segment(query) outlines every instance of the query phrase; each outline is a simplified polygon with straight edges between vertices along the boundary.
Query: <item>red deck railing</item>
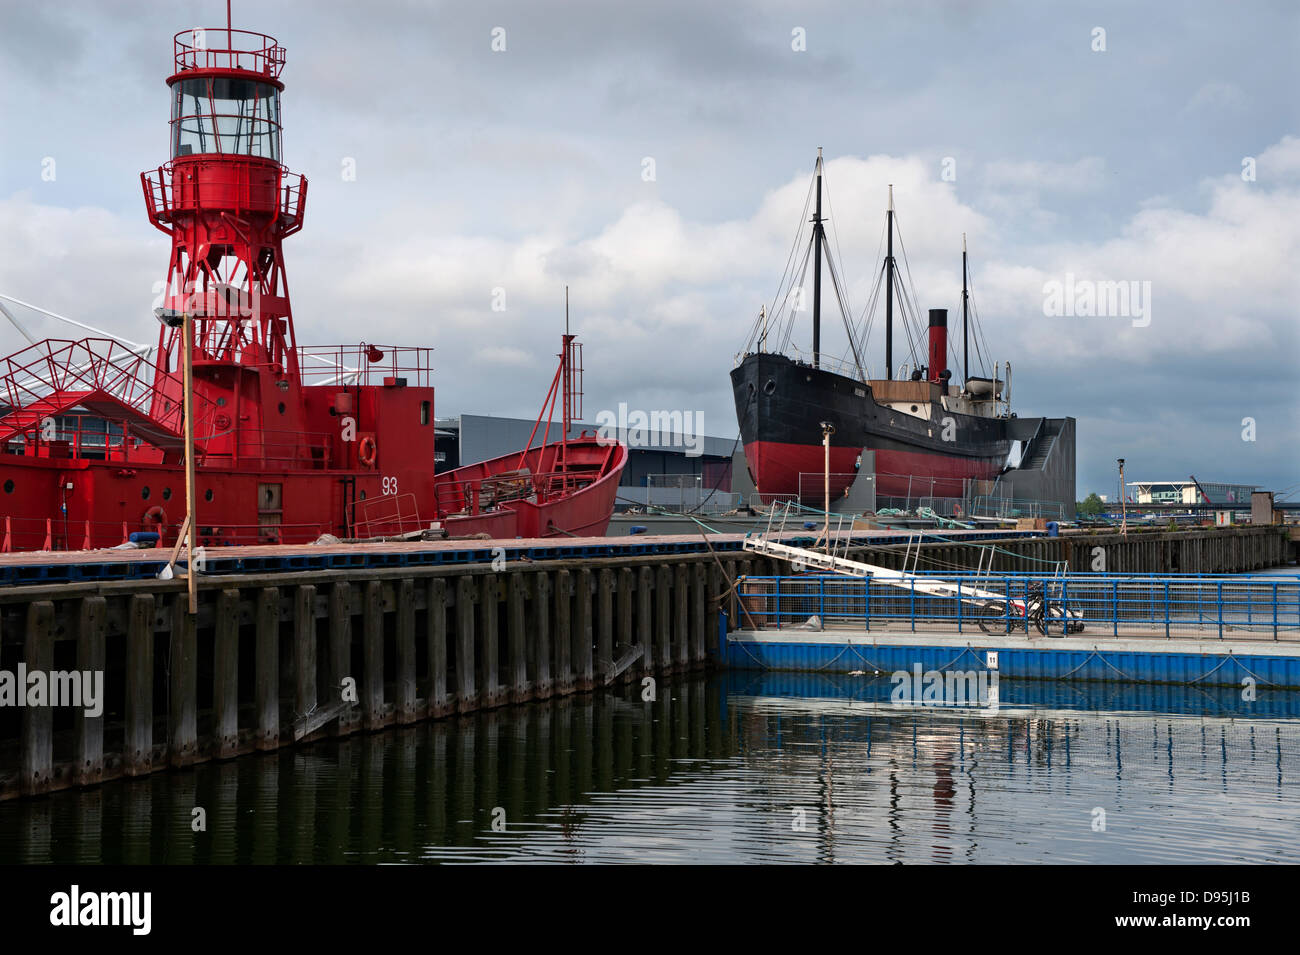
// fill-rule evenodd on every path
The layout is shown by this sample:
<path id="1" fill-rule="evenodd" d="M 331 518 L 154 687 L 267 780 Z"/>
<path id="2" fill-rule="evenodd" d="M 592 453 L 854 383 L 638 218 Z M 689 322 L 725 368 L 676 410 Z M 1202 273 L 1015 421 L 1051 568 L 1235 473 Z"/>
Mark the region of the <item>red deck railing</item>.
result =
<path id="1" fill-rule="evenodd" d="M 383 379 L 404 379 L 407 385 L 425 387 L 432 386 L 432 348 L 425 347 L 363 344 L 347 345 L 300 346 L 297 350 L 301 377 L 305 385 L 357 384 L 364 385 L 377 385 L 385 383 Z"/>
<path id="2" fill-rule="evenodd" d="M 351 506 L 351 524 L 356 538 L 391 537 L 424 530 L 426 526 L 422 523 L 418 510 L 418 503 L 413 493 L 395 494 L 355 501 Z"/>
<path id="3" fill-rule="evenodd" d="M 282 239 L 301 229 L 308 181 L 300 174 L 279 167 L 273 196 L 267 187 L 250 182 L 248 162 L 238 162 L 241 158 L 257 162 L 260 158 L 235 155 L 213 154 L 224 160 L 219 167 L 216 163 L 207 164 L 199 180 L 188 183 L 178 198 L 175 187 L 172 161 L 157 167 L 156 171 L 140 173 L 147 212 L 152 222 L 163 224 L 172 222 L 178 213 L 192 213 L 200 209 L 228 207 L 241 211 L 251 210 L 264 213 L 275 212 Z M 204 201 L 211 194 L 212 202 Z"/>

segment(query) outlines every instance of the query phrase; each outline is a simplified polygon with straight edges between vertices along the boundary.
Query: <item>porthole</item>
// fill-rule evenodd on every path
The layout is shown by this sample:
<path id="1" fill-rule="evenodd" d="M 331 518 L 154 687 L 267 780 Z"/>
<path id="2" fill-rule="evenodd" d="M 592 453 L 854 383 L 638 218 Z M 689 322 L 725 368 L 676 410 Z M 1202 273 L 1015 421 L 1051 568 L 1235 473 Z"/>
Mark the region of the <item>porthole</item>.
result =
<path id="1" fill-rule="evenodd" d="M 214 493 L 212 489 L 206 489 L 204 496 L 205 501 L 210 502 L 214 499 Z"/>
<path id="2" fill-rule="evenodd" d="M 172 494 L 171 487 L 166 487 L 162 492 L 162 497 L 164 501 L 170 500 Z"/>
<path id="3" fill-rule="evenodd" d="M 774 379 L 768 379 L 763 386 L 763 392 L 767 395 L 772 395 L 776 389 L 776 384 Z"/>
<path id="4" fill-rule="evenodd" d="M 15 486 L 13 480 L 6 480 L 4 484 L 4 492 L 8 494 L 12 494 Z"/>
<path id="5" fill-rule="evenodd" d="M 912 405 L 910 410 L 915 414 L 918 410 L 918 406 L 916 405 Z"/>
<path id="6" fill-rule="evenodd" d="M 366 499 L 366 491 L 362 490 L 359 493 L 359 499 L 363 500 Z"/>
<path id="7" fill-rule="evenodd" d="M 279 414 L 283 415 L 286 410 L 286 406 L 284 402 L 280 402 L 278 405 L 278 410 Z"/>
<path id="8" fill-rule="evenodd" d="M 141 491 L 141 496 L 143 500 L 148 500 L 151 492 L 149 486 L 144 486 Z"/>

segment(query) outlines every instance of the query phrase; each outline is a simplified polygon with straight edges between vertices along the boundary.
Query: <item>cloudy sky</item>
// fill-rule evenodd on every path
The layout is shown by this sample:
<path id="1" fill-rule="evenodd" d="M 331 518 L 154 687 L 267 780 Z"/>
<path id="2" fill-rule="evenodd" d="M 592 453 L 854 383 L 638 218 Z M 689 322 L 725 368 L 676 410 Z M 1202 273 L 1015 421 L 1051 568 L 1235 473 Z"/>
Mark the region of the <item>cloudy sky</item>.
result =
<path id="1" fill-rule="evenodd" d="M 761 304 L 771 302 L 797 228 L 817 147 L 825 147 L 834 231 L 854 310 L 863 310 L 873 278 L 888 184 L 892 182 L 919 306 L 959 309 L 961 233 L 968 233 L 976 302 L 992 353 L 1013 365 L 1013 400 L 1019 413 L 1078 417 L 1080 493 L 1114 491 L 1114 458 L 1126 457 L 1131 478 L 1241 481 L 1280 489 L 1300 483 L 1300 317 L 1300 7 L 1290 2 L 1069 3 L 1017 2 L 476 2 L 234 2 L 234 26 L 273 34 L 287 50 L 284 160 L 311 181 L 306 226 L 285 248 L 300 342 L 380 341 L 435 346 L 439 412 L 533 416 L 550 381 L 569 283 L 574 324 L 586 343 L 586 418 L 614 407 L 702 411 L 708 434 L 733 439 L 737 431 L 727 376 Z M 150 310 L 169 244 L 145 219 L 138 174 L 167 160 L 167 69 L 175 31 L 225 22 L 218 1 L 0 3 L 0 291 L 139 340 L 156 334 Z M 1082 280 L 1150 283 L 1149 318 L 1045 316 L 1046 284 Z M 68 328 L 15 308 L 33 334 L 69 337 Z M 879 322 L 867 347 L 872 374 L 884 372 Z M 7 354 L 25 343 L 5 322 L 0 347 Z M 828 328 L 829 349 L 842 350 L 845 336 Z M 812 332 L 804 321 L 794 340 L 807 349 Z"/>

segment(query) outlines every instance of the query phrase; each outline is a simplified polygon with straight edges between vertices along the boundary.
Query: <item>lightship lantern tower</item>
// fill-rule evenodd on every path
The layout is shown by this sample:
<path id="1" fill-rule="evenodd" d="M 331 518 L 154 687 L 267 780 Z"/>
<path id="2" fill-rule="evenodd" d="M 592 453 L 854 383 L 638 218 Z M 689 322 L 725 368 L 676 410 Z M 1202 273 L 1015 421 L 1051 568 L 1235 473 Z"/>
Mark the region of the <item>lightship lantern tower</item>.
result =
<path id="1" fill-rule="evenodd" d="M 201 436 L 200 455 L 205 467 L 265 464 L 298 465 L 311 453 L 304 438 L 306 418 L 281 242 L 302 227 L 308 181 L 282 164 L 280 99 L 285 52 L 271 36 L 225 26 L 184 31 L 174 37 L 174 71 L 167 81 L 171 98 L 170 161 L 141 176 L 149 217 L 173 242 L 162 306 L 194 318 L 194 385 L 197 398 L 212 410 L 211 427 Z M 156 361 L 157 371 L 175 373 L 181 356 L 182 329 L 162 327 Z M 175 374 L 155 374 L 152 413 L 162 415 L 181 401 Z"/>

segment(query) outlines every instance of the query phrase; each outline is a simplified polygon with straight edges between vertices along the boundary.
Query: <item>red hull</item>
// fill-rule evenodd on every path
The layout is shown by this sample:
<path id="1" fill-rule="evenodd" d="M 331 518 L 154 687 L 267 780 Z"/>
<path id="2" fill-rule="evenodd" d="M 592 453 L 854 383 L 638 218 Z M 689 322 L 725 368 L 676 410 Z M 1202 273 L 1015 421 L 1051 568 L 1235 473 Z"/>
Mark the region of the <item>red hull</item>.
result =
<path id="1" fill-rule="evenodd" d="M 745 445 L 746 459 L 759 491 L 764 499 L 789 498 L 799 496 L 801 490 L 805 501 L 821 500 L 824 495 L 826 462 L 824 446 L 790 444 L 766 441 L 758 441 Z M 854 475 L 854 466 L 859 454 L 857 449 L 830 447 L 830 492 L 832 499 L 840 498 L 852 482 Z"/>
<path id="2" fill-rule="evenodd" d="M 567 480 L 576 480 L 578 484 L 562 496 L 540 503 L 526 499 L 505 503 L 498 512 L 444 518 L 443 523 L 449 534 L 456 536 L 487 532 L 493 538 L 537 538 L 557 536 L 603 536 L 608 527 L 628 453 L 626 446 L 601 444 L 594 440 L 570 441 L 565 450 L 570 468 L 584 464 L 587 469 L 568 472 Z M 457 498 L 457 484 L 478 482 L 519 468 L 521 453 L 513 453 L 489 461 L 463 467 L 437 476 L 439 502 Z M 553 472 L 562 445 L 553 444 L 529 451 L 521 457 L 532 474 Z"/>
<path id="3" fill-rule="evenodd" d="M 553 496 L 541 503 L 525 498 L 507 501 L 484 490 L 504 481 L 518 484 L 519 453 L 434 476 L 431 463 L 380 471 L 286 471 L 199 469 L 197 487 L 198 543 L 203 546 L 279 543 L 309 543 L 326 532 L 341 537 L 391 536 L 424 528 L 438 520 L 452 537 L 485 533 L 495 538 L 602 535 L 607 528 L 627 454 L 623 445 L 605 446 L 591 440 L 568 442 L 569 488 L 555 487 Z M 184 511 L 184 469 L 173 465 L 2 455 L 0 459 L 0 521 L 5 551 L 72 550 L 117 546 L 133 531 L 159 531 L 163 545 L 174 543 Z M 542 475 L 553 467 L 560 445 L 531 450 L 521 461 L 532 475 Z M 275 489 L 277 507 L 267 507 L 267 487 Z"/>
<path id="4" fill-rule="evenodd" d="M 877 480 L 877 496 L 909 496 L 913 498 L 922 496 L 961 497 L 965 492 L 965 480 L 991 480 L 997 477 L 998 468 L 982 461 L 915 452 L 876 452 Z"/>
<path id="5" fill-rule="evenodd" d="M 877 497 L 961 497 L 966 479 L 991 480 L 997 476 L 998 468 L 980 460 L 916 452 L 877 450 L 875 456 Z M 764 498 L 792 497 L 799 494 L 801 473 L 803 477 L 803 496 L 806 501 L 820 500 L 824 491 L 825 451 L 821 445 L 802 445 L 763 441 L 745 444 L 746 457 L 760 493 Z M 831 447 L 830 452 L 830 491 L 833 499 L 843 495 L 853 479 L 859 449 Z"/>

